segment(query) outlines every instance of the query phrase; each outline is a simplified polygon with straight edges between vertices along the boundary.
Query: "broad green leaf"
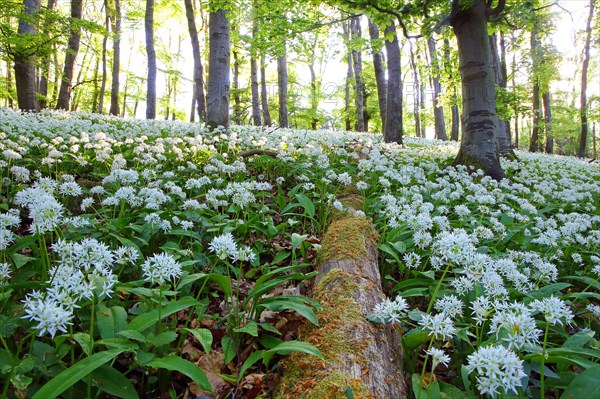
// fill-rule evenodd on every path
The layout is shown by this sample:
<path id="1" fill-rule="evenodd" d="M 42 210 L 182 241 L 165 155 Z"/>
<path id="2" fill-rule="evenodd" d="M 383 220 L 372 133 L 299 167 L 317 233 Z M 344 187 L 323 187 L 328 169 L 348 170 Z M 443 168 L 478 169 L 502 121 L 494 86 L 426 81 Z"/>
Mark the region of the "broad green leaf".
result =
<path id="1" fill-rule="evenodd" d="M 274 312 L 279 312 L 283 310 L 294 310 L 313 324 L 318 326 L 318 320 L 312 308 L 303 301 L 303 297 L 285 296 L 275 296 L 261 300 L 260 305 L 265 307 Z"/>
<path id="2" fill-rule="evenodd" d="M 271 263 L 274 264 L 276 264 L 283 261 L 288 258 L 291 254 L 291 252 L 286 250 L 282 250 L 277 253 Z"/>
<path id="3" fill-rule="evenodd" d="M 415 329 L 410 331 L 402 337 L 403 346 L 408 349 L 412 349 L 417 347 L 422 344 L 430 340 L 428 333 L 419 329 Z"/>
<path id="4" fill-rule="evenodd" d="M 223 350 L 224 356 L 224 360 L 225 364 L 229 364 L 233 360 L 237 354 L 238 345 L 237 341 L 234 341 L 230 336 L 226 335 L 222 337 L 221 343 Z"/>
<path id="5" fill-rule="evenodd" d="M 600 397 L 600 365 L 596 365 L 585 370 L 576 377 L 574 379 L 565 390 L 559 399 L 597 398 Z"/>
<path id="6" fill-rule="evenodd" d="M 158 347 L 167 345 L 176 340 L 177 338 L 177 333 L 174 331 L 166 331 L 154 336 L 151 334 L 147 337 L 146 342 L 151 345 Z"/>
<path id="7" fill-rule="evenodd" d="M 255 321 L 251 320 L 244 325 L 244 326 L 237 328 L 234 329 L 234 332 L 245 333 L 255 337 L 258 337 L 258 325 Z"/>
<path id="8" fill-rule="evenodd" d="M 146 366 L 165 369 L 172 371 L 177 371 L 189 377 L 198 384 L 199 388 L 206 391 L 212 392 L 212 387 L 204 371 L 195 364 L 178 356 L 173 355 L 158 359 L 155 359 L 147 363 Z"/>
<path id="9" fill-rule="evenodd" d="M 123 307 L 115 306 L 108 308 L 104 304 L 99 304 L 97 307 L 96 316 L 97 324 L 100 335 L 103 339 L 116 338 L 119 332 L 125 329 L 127 322 L 127 312 Z"/>
<path id="10" fill-rule="evenodd" d="M 294 250 L 300 247 L 300 245 L 308 238 L 308 234 L 300 235 L 296 233 L 292 233 L 291 238 L 292 245 L 292 249 Z"/>
<path id="11" fill-rule="evenodd" d="M 170 302 L 159 310 L 158 309 L 154 309 L 147 313 L 142 314 L 134 318 L 127 327 L 128 330 L 134 330 L 141 332 L 151 327 L 159 321 L 159 315 L 161 320 L 175 313 L 198 304 L 197 300 L 191 297 L 185 297 L 179 300 Z"/>
<path id="12" fill-rule="evenodd" d="M 271 349 L 267 350 L 263 353 L 263 360 L 268 368 L 270 361 L 275 354 L 286 355 L 292 352 L 299 352 L 307 354 L 318 357 L 319 359 L 323 359 L 323 356 L 319 350 L 315 347 L 307 342 L 293 340 L 291 341 L 285 341 Z"/>
<path id="13" fill-rule="evenodd" d="M 19 269 L 26 264 L 31 261 L 35 260 L 36 258 L 31 257 L 18 253 L 14 253 L 10 255 L 10 256 L 14 263 L 16 269 Z"/>
<path id="14" fill-rule="evenodd" d="M 79 361 L 67 369 L 60 373 L 43 386 L 33 395 L 32 399 L 52 399 L 57 397 L 63 392 L 72 386 L 80 380 L 120 354 L 126 349 L 112 349 L 106 351 L 100 352 Z"/>
<path id="15" fill-rule="evenodd" d="M 182 330 L 191 333 L 200 343 L 203 347 L 205 352 L 209 354 L 213 340 L 212 332 L 208 329 L 196 329 L 182 328 Z"/>
<path id="16" fill-rule="evenodd" d="M 92 384 L 101 390 L 113 396 L 125 399 L 138 399 L 139 397 L 135 389 L 129 380 L 121 373 L 108 365 L 103 365 L 91 373 L 91 378 Z"/>
<path id="17" fill-rule="evenodd" d="M 311 217 L 315 217 L 315 207 L 313 203 L 306 195 L 302 194 L 296 194 L 296 198 L 297 198 L 304 211 L 305 214 Z"/>
<path id="18" fill-rule="evenodd" d="M 239 371 L 237 380 L 238 384 L 242 379 L 246 371 L 254 364 L 258 361 L 261 360 L 264 352 L 264 350 L 257 350 L 250 355 L 243 364 Z"/>
<path id="19" fill-rule="evenodd" d="M 442 397 L 439 385 L 437 381 L 433 381 L 429 383 L 426 387 L 423 387 L 420 380 L 420 374 L 416 373 L 413 373 L 411 379 L 412 381 L 413 391 L 416 398 L 425 399 L 438 399 Z"/>
<path id="20" fill-rule="evenodd" d="M 79 344 L 84 353 L 88 356 L 89 356 L 90 347 L 91 343 L 91 339 L 90 335 L 86 333 L 79 332 L 73 335 L 73 339 Z"/>

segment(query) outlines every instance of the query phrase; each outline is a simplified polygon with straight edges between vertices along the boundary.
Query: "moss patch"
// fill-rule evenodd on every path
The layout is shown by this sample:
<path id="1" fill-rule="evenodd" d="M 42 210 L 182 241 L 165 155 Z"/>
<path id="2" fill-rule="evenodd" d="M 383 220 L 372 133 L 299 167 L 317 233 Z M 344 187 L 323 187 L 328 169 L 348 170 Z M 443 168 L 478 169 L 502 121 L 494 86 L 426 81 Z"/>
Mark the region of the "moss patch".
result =
<path id="1" fill-rule="evenodd" d="M 319 255 L 319 261 L 340 260 L 346 260 L 350 259 L 357 260 L 367 256 L 366 242 L 374 243 L 379 239 L 379 235 L 373 226 L 370 220 L 363 217 L 347 217 L 336 221 L 331 224 L 324 236 L 322 250 Z"/>

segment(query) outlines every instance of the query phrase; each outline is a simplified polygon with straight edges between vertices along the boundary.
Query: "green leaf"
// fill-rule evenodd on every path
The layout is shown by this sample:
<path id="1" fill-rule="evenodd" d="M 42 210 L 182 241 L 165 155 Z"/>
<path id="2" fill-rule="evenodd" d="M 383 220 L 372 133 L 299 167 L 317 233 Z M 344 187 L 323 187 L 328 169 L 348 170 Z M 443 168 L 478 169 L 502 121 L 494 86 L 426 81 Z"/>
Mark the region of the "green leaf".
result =
<path id="1" fill-rule="evenodd" d="M 32 399 L 53 399 L 72 386 L 77 382 L 120 354 L 126 349 L 112 349 L 97 353 L 78 362 L 60 373 L 43 386 L 33 395 Z"/>
<path id="2" fill-rule="evenodd" d="M 134 318 L 127 327 L 127 330 L 133 330 L 141 332 L 151 327 L 159 321 L 159 314 L 161 320 L 177 312 L 196 305 L 199 304 L 197 300 L 191 297 L 185 297 L 179 300 L 171 302 L 159 309 L 154 309 L 147 313 L 142 314 Z"/>
<path id="3" fill-rule="evenodd" d="M 308 234 L 300 235 L 296 233 L 292 233 L 291 238 L 292 245 L 292 249 L 294 250 L 300 247 L 300 245 L 308 238 Z"/>
<path id="4" fill-rule="evenodd" d="M 565 390 L 559 399 L 595 398 L 600 397 L 600 365 L 596 365 L 583 371 L 576 377 L 574 379 Z"/>
<path id="5" fill-rule="evenodd" d="M 17 253 L 14 253 L 10 255 L 10 256 L 14 263 L 16 269 L 19 269 L 26 264 L 31 261 L 35 260 L 36 258 L 31 257 Z"/>
<path id="6" fill-rule="evenodd" d="M 267 350 L 263 353 L 263 360 L 268 368 L 270 361 L 275 354 L 286 355 L 292 352 L 299 352 L 304 353 L 318 357 L 319 359 L 323 359 L 323 356 L 319 350 L 315 347 L 307 342 L 293 340 L 291 341 L 285 341 L 276 346 L 271 349 Z"/>
<path id="7" fill-rule="evenodd" d="M 426 388 L 421 386 L 420 375 L 417 373 L 413 373 L 411 379 L 412 381 L 413 391 L 416 398 L 429 399 L 438 399 L 442 397 L 439 385 L 437 381 L 431 381 Z"/>
<path id="8" fill-rule="evenodd" d="M 283 261 L 288 258 L 291 254 L 291 252 L 286 250 L 282 250 L 277 253 L 271 263 L 274 264 L 276 264 Z"/>
<path id="9" fill-rule="evenodd" d="M 243 364 L 239 371 L 237 380 L 238 384 L 242 379 L 246 371 L 254 364 L 259 360 L 261 360 L 264 352 L 264 350 L 257 350 L 250 355 Z"/>
<path id="10" fill-rule="evenodd" d="M 275 296 L 261 300 L 260 305 L 265 307 L 274 312 L 279 312 L 283 310 L 292 310 L 298 313 L 316 326 L 318 326 L 318 320 L 312 308 L 303 301 L 303 297 L 287 296 Z"/>
<path id="11" fill-rule="evenodd" d="M 86 356 L 89 356 L 89 352 L 91 343 L 91 339 L 90 335 L 86 333 L 79 332 L 73 335 L 73 339 L 79 344 Z"/>
<path id="12" fill-rule="evenodd" d="M 302 207 L 304 209 L 304 213 L 310 217 L 314 217 L 315 215 L 315 207 L 313 203 L 306 195 L 302 194 L 296 194 L 296 198 L 298 199 L 299 203 Z"/>
<path id="13" fill-rule="evenodd" d="M 206 391 L 212 392 L 212 387 L 204 371 L 195 364 L 178 356 L 173 355 L 158 359 L 155 359 L 147 363 L 146 366 L 165 369 L 172 371 L 177 371 L 189 377 L 198 384 L 199 388 Z"/>
<path id="14" fill-rule="evenodd" d="M 212 332 L 208 329 L 196 329 L 182 328 L 182 330 L 191 333 L 200 343 L 203 347 L 205 352 L 208 354 L 211 348 L 213 340 Z"/>
<path id="15" fill-rule="evenodd" d="M 147 338 L 147 343 L 156 347 L 164 346 L 169 344 L 177 339 L 177 333 L 173 331 L 166 331 L 155 336 L 151 333 Z"/>
<path id="16" fill-rule="evenodd" d="M 255 337 L 258 337 L 258 325 L 255 321 L 251 320 L 247 322 L 247 324 L 241 327 L 237 328 L 234 329 L 234 332 L 245 333 Z"/>
<path id="17" fill-rule="evenodd" d="M 109 309 L 104 304 L 99 304 L 97 307 L 96 316 L 97 324 L 100 335 L 103 339 L 116 338 L 119 332 L 125 329 L 127 322 L 127 311 L 122 307 L 118 306 L 114 306 Z"/>
<path id="18" fill-rule="evenodd" d="M 125 399 L 138 399 L 139 397 L 135 389 L 131 383 L 122 373 L 107 365 L 103 365 L 91 373 L 91 380 L 93 385 L 110 395 Z"/>
<path id="19" fill-rule="evenodd" d="M 234 341 L 230 336 L 226 335 L 222 337 L 221 343 L 224 354 L 224 360 L 225 364 L 229 364 L 237 354 L 238 345 L 237 341 Z"/>

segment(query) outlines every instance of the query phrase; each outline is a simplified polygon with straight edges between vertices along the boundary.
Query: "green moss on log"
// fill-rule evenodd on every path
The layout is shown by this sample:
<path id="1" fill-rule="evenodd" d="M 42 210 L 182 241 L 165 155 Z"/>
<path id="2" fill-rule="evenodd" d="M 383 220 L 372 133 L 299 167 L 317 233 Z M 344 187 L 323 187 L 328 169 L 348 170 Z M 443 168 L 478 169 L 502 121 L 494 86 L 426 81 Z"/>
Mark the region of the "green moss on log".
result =
<path id="1" fill-rule="evenodd" d="M 319 261 L 354 260 L 359 260 L 367 255 L 367 251 L 366 242 L 374 243 L 379 239 L 379 235 L 373 226 L 370 220 L 363 217 L 347 217 L 333 222 L 322 239 L 323 248 L 319 256 Z"/>

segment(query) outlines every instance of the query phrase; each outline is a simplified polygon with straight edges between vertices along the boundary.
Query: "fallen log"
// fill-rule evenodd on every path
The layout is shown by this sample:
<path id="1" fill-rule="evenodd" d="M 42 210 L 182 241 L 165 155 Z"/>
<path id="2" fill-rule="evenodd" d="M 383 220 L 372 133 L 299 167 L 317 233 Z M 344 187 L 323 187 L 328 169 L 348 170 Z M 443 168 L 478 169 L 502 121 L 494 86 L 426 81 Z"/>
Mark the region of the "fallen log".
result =
<path id="1" fill-rule="evenodd" d="M 318 315 L 319 327 L 307 326 L 301 330 L 299 339 L 307 341 L 317 347 L 324 356 L 324 360 L 298 353 L 293 354 L 283 363 L 284 375 L 274 397 L 280 399 L 297 399 L 364 398 L 399 399 L 405 397 L 405 389 L 402 366 L 402 351 L 399 331 L 389 325 L 373 324 L 363 316 L 371 313 L 376 304 L 383 300 L 376 245 L 378 234 L 369 220 L 346 213 L 336 215 L 323 238 L 317 277 L 313 295 L 324 308 Z M 353 195 L 351 200 L 355 205 L 356 199 Z"/>

